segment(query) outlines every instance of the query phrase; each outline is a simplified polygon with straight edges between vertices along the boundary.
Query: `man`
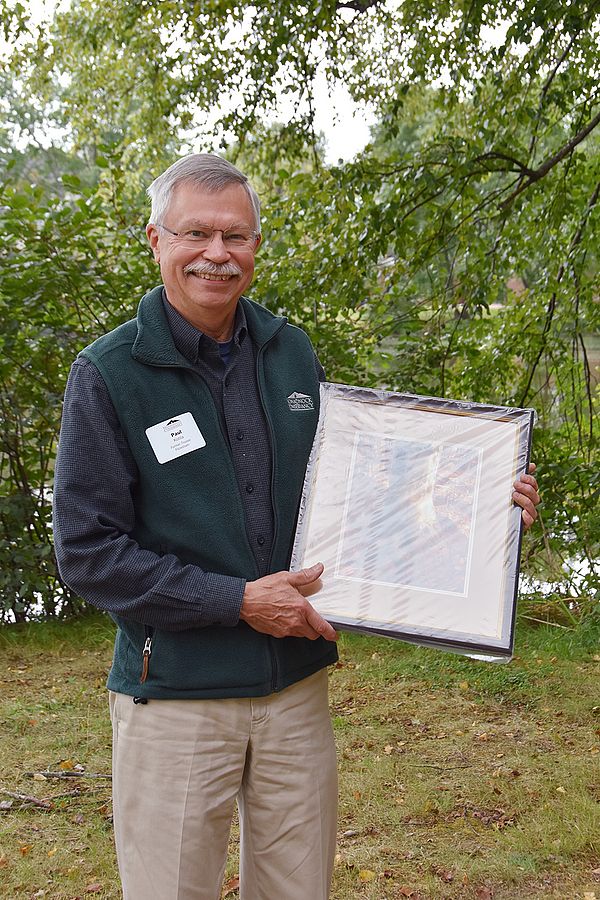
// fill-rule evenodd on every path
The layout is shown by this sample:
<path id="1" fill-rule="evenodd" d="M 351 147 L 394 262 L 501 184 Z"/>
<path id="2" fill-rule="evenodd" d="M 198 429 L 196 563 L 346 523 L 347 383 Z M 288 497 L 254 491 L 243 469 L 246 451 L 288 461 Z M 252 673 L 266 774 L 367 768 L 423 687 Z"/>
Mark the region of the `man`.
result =
<path id="1" fill-rule="evenodd" d="M 142 298 L 137 317 L 84 349 L 73 365 L 67 389 L 55 481 L 55 544 L 61 575 L 76 592 L 114 617 L 118 626 L 114 659 L 108 682 L 113 726 L 113 801 L 118 862 L 126 900 L 216 900 L 220 895 L 231 818 L 236 797 L 240 812 L 240 896 L 246 900 L 325 900 L 328 895 L 335 847 L 336 791 L 335 756 L 327 706 L 327 666 L 337 660 L 335 631 L 305 599 L 321 575 L 322 565 L 297 573 L 287 572 L 304 473 L 317 422 L 320 368 L 306 334 L 242 296 L 252 281 L 255 254 L 261 242 L 258 198 L 242 172 L 218 157 L 198 153 L 178 161 L 151 184 L 152 213 L 146 232 L 164 282 Z M 535 519 L 536 483 L 524 475 L 516 497 L 528 519 Z M 295 391 L 312 397 L 314 409 L 299 409 L 287 400 Z"/>

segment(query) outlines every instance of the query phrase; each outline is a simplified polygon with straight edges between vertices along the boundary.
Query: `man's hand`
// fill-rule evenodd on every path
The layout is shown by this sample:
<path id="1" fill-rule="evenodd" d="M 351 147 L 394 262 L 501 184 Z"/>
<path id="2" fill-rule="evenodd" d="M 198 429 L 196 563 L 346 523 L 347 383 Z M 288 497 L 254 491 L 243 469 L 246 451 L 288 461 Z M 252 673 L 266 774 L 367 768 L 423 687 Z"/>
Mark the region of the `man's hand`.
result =
<path id="1" fill-rule="evenodd" d="M 536 507 L 540 504 L 540 496 L 538 492 L 538 484 L 533 474 L 536 469 L 536 464 L 530 463 L 528 471 L 529 474 L 523 474 L 514 484 L 513 501 L 522 508 L 522 518 L 526 530 L 530 527 L 538 516 Z"/>
<path id="2" fill-rule="evenodd" d="M 315 582 L 320 578 L 324 568 L 320 562 L 310 568 L 295 572 L 283 571 L 247 582 L 240 611 L 240 618 L 257 631 L 279 637 L 291 636 L 308 638 L 314 640 L 321 636 L 330 641 L 336 641 L 338 636 L 333 627 L 316 612 L 304 595 L 314 591 Z"/>

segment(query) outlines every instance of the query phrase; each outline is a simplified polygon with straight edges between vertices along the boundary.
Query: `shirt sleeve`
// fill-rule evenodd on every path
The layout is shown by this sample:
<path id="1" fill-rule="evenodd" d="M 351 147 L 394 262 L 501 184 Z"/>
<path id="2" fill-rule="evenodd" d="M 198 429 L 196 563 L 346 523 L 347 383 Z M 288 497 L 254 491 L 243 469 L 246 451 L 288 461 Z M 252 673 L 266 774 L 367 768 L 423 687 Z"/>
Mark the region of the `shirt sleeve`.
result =
<path id="1" fill-rule="evenodd" d="M 151 626 L 173 631 L 212 625 L 233 626 L 237 624 L 246 583 L 244 579 L 204 571 L 196 565 L 184 564 L 173 554 L 161 556 L 140 546 L 130 535 L 135 523 L 134 491 L 138 480 L 137 467 L 102 376 L 92 362 L 80 356 L 72 366 L 66 389 L 61 430 L 55 469 L 53 508 L 54 543 L 59 572 L 66 585 L 91 604 L 110 613 Z"/>

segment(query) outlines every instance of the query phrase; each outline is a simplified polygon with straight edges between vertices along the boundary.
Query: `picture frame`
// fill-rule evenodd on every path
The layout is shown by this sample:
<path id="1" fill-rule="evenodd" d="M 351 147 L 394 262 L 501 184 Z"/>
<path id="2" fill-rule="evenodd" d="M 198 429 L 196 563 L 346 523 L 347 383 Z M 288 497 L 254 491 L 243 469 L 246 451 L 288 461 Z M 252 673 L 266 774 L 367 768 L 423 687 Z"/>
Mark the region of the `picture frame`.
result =
<path id="1" fill-rule="evenodd" d="M 521 511 L 512 500 L 513 482 L 528 468 L 534 411 L 369 389 L 324 382 L 320 391 L 320 417 L 306 474 L 290 568 L 295 571 L 321 561 L 326 566 L 316 592 L 309 597 L 313 607 L 337 628 L 381 635 L 498 661 L 512 657 L 522 529 Z"/>

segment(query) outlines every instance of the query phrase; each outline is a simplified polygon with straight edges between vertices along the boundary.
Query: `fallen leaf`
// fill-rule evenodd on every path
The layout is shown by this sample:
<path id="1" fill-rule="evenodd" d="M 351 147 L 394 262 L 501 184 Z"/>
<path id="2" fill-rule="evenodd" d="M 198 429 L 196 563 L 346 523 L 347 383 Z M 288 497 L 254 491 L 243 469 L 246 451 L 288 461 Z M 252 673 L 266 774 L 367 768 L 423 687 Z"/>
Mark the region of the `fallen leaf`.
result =
<path id="1" fill-rule="evenodd" d="M 440 868 L 436 870 L 436 874 L 446 883 L 451 883 L 454 879 L 454 874 L 449 870 Z"/>
<path id="2" fill-rule="evenodd" d="M 85 893 L 97 893 L 102 892 L 103 888 L 102 884 L 98 883 L 91 883 L 85 887 Z"/>
<path id="3" fill-rule="evenodd" d="M 47 856 L 50 858 L 54 856 L 58 851 L 57 852 L 57 848 L 53 848 L 47 852 Z"/>
<path id="4" fill-rule="evenodd" d="M 566 794 L 566 789 L 562 786 L 560 786 L 556 788 L 556 791 L 563 794 Z"/>
<path id="5" fill-rule="evenodd" d="M 84 824 L 85 820 L 83 814 L 79 813 L 74 816 L 73 821 L 76 824 L 80 825 Z"/>
<path id="6" fill-rule="evenodd" d="M 239 875 L 235 875 L 229 879 L 224 883 L 223 888 L 223 892 L 222 896 L 225 897 L 235 892 L 239 887 Z"/>
<path id="7" fill-rule="evenodd" d="M 23 845 L 19 847 L 19 852 L 20 852 L 22 856 L 27 856 L 31 849 L 32 849 L 33 845 Z"/>
<path id="8" fill-rule="evenodd" d="M 0 801 L 0 811 L 5 810 L 10 810 L 13 805 L 14 801 L 12 800 L 3 800 L 5 801 Z"/>
<path id="9" fill-rule="evenodd" d="M 469 682 L 467 681 L 463 681 L 459 682 L 459 687 L 461 691 L 467 691 L 469 688 Z"/>
<path id="10" fill-rule="evenodd" d="M 390 755 L 393 752 L 394 748 L 392 745 L 386 745 L 384 748 L 384 752 L 386 755 Z"/>
<path id="11" fill-rule="evenodd" d="M 67 759 L 62 761 L 58 764 L 58 769 L 65 771 L 70 771 L 74 770 L 75 766 L 71 759 Z"/>
<path id="12" fill-rule="evenodd" d="M 41 773 L 35 773 L 33 776 L 33 780 L 40 781 L 45 781 L 47 780 L 46 776 Z"/>
<path id="13" fill-rule="evenodd" d="M 478 887 L 475 895 L 478 900 L 492 900 L 493 894 L 492 890 L 487 887 Z"/>
<path id="14" fill-rule="evenodd" d="M 9 863 L 7 857 L 3 855 L 4 856 L 0 856 L 0 868 L 4 868 L 8 867 Z"/>
<path id="15" fill-rule="evenodd" d="M 359 871 L 359 878 L 361 882 L 365 883 L 373 881 L 375 878 L 375 872 L 371 870 L 363 870 L 365 869 Z"/>
<path id="16" fill-rule="evenodd" d="M 596 893 L 593 891 L 589 892 L 584 890 L 583 895 L 583 900 L 598 900 Z"/>
<path id="17" fill-rule="evenodd" d="M 410 888 L 405 886 L 401 886 L 399 890 L 399 894 L 402 896 L 411 898 L 412 897 L 413 897 L 415 892 Z"/>

